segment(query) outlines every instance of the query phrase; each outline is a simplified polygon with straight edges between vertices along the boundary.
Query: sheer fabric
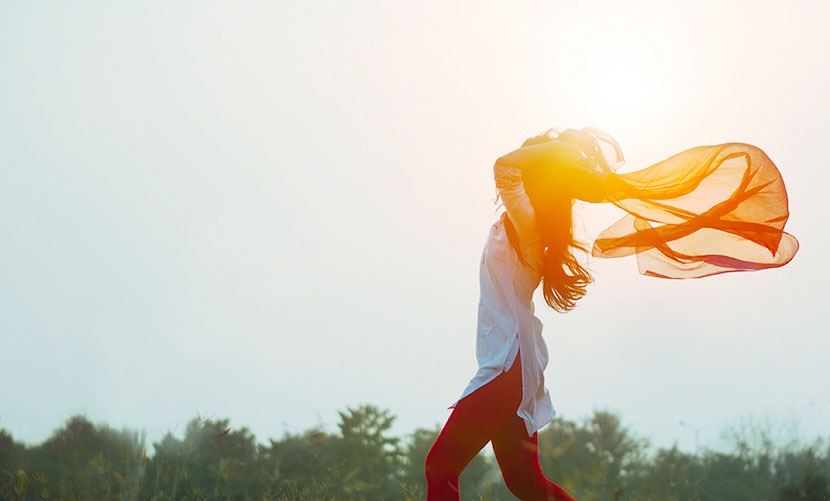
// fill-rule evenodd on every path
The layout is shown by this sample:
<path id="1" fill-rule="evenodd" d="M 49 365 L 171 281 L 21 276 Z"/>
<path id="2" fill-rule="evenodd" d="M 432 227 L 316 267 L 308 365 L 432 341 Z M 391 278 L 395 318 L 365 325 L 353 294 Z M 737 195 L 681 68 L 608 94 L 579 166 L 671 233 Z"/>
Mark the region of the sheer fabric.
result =
<path id="1" fill-rule="evenodd" d="M 613 138 L 599 129 L 585 128 L 580 131 L 570 129 L 559 133 L 555 139 L 576 143 L 594 166 L 562 166 L 564 181 L 574 188 L 574 198 L 593 203 L 612 203 L 628 214 L 600 233 L 592 245 L 592 256 L 610 258 L 636 255 L 640 273 L 655 277 L 679 279 L 698 278 L 727 272 L 748 271 L 779 267 L 789 262 L 798 250 L 798 240 L 783 229 L 789 216 L 787 194 L 779 171 L 770 158 L 758 147 L 742 143 L 729 143 L 693 147 L 644 169 L 622 174 L 614 172 L 624 161 L 621 149 Z"/>

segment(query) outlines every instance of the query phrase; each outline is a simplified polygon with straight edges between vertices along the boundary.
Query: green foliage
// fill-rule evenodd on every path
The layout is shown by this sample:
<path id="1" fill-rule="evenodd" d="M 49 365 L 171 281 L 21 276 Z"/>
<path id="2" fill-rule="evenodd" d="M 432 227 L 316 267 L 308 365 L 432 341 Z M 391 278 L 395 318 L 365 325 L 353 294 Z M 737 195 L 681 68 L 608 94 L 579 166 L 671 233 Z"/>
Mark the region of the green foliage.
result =
<path id="1" fill-rule="evenodd" d="M 144 483 L 149 492 L 166 493 L 161 499 L 178 499 L 181 493 L 199 498 L 220 499 L 244 499 L 259 486 L 262 475 L 259 468 L 257 445 L 253 435 L 245 428 L 231 431 L 227 419 L 215 421 L 198 418 L 188 423 L 183 440 L 178 440 L 170 432 L 155 444 L 155 454 L 147 469 L 148 480 Z"/>
<path id="2" fill-rule="evenodd" d="M 609 412 L 599 411 L 581 425 L 574 422 L 563 420 L 555 420 L 545 429 L 539 433 L 539 446 L 540 464 L 547 475 L 570 492 L 580 493 L 579 499 L 617 499 L 625 490 L 626 483 L 632 469 L 641 464 L 647 443 L 641 439 L 634 438 L 627 429 L 621 426 L 619 417 Z"/>
<path id="3" fill-rule="evenodd" d="M 387 411 L 382 411 L 371 405 L 365 405 L 354 409 L 349 408 L 346 412 L 339 412 L 341 420 L 339 426 L 341 437 L 337 442 L 335 452 L 337 476 L 343 479 L 348 479 L 348 484 L 342 486 L 344 494 L 360 499 L 395 499 L 399 495 L 400 485 L 398 480 L 402 463 L 399 439 L 386 436 L 395 418 Z"/>
<path id="4" fill-rule="evenodd" d="M 395 418 L 390 412 L 367 404 L 341 411 L 337 434 L 314 428 L 259 445 L 248 428 L 232 428 L 228 419 L 215 420 L 196 418 L 187 424 L 182 440 L 169 433 L 155 444 L 155 454 L 148 458 L 144 435 L 94 424 L 82 416 L 73 416 L 40 445 L 29 447 L 16 443 L 8 432 L 0 429 L 0 500 L 266 500 L 297 501 L 392 500 L 419 501 L 425 498 L 424 462 L 441 428 L 418 429 L 403 439 L 388 434 Z M 649 452 L 647 441 L 634 436 L 613 413 L 600 411 L 581 422 L 558 419 L 538 434 L 541 465 L 547 476 L 573 493 L 579 500 L 830 500 L 830 446 L 822 439 L 801 447 L 794 441 L 776 446 L 767 430 L 752 428 L 732 431 L 732 452 L 703 451 L 692 455 L 673 448 Z M 515 500 L 506 488 L 493 456 L 482 452 L 469 464 L 460 477 L 461 499 Z"/>

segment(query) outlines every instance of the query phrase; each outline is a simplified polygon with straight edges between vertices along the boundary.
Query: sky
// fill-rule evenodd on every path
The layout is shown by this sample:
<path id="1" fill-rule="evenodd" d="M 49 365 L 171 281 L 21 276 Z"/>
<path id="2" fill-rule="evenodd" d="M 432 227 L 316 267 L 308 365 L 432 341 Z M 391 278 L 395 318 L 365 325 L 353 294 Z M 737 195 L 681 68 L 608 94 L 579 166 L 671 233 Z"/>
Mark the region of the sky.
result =
<path id="1" fill-rule="evenodd" d="M 627 159 L 622 171 L 638 170 L 693 146 L 735 141 L 759 145 L 777 165 L 788 188 L 791 216 L 787 228 L 802 246 L 785 268 L 680 281 L 642 277 L 632 259 L 586 261 L 597 280 L 575 310 L 562 316 L 535 299 L 551 359 L 544 375 L 559 419 L 581 419 L 602 408 L 619 413 L 625 426 L 657 447 L 726 448 L 725 429 L 761 422 L 783 440 L 830 435 L 830 340 L 825 323 L 827 267 L 826 148 L 830 99 L 830 4 L 816 1 L 584 2 L 95 2 L 0 3 L 0 355 L 0 426 L 24 443 L 38 444 L 75 413 L 115 427 L 146 431 L 150 444 L 169 431 L 180 437 L 193 417 L 231 418 L 230 427 L 248 426 L 260 442 L 320 426 L 334 433 L 341 410 L 369 402 L 396 415 L 393 435 L 441 425 L 474 373 L 479 260 L 490 223 L 498 216 L 492 173 L 493 160 L 550 127 L 599 127 L 618 139 Z M 620 215 L 613 208 L 578 206 L 575 233 L 587 242 Z"/>

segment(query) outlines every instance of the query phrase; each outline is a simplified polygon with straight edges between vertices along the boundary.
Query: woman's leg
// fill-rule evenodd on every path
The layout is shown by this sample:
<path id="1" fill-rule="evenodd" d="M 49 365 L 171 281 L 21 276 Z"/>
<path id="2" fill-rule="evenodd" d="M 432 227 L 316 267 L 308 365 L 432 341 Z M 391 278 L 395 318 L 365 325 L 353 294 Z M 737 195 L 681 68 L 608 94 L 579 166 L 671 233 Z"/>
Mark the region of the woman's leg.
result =
<path id="1" fill-rule="evenodd" d="M 426 459 L 425 469 L 427 480 L 427 501 L 459 500 L 458 478 L 462 471 L 476 455 L 496 434 L 516 411 L 521 400 L 521 368 L 518 354 L 509 371 L 505 372 L 459 401 L 429 452 Z"/>
<path id="2" fill-rule="evenodd" d="M 527 434 L 526 427 L 523 419 L 514 414 L 492 439 L 493 449 L 507 487 L 515 496 L 522 500 L 575 500 L 566 491 L 546 478 L 541 469 L 538 456 L 537 432 L 530 438 Z"/>

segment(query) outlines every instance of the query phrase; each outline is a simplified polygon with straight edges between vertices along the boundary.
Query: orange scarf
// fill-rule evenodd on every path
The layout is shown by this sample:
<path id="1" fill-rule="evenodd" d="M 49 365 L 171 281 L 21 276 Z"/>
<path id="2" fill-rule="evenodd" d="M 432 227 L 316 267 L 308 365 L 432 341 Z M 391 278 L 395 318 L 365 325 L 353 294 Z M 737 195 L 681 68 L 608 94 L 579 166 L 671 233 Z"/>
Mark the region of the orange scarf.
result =
<path id="1" fill-rule="evenodd" d="M 691 148 L 644 169 L 624 174 L 614 172 L 623 161 L 621 149 L 614 139 L 599 129 L 585 128 L 580 131 L 570 129 L 559 134 L 558 139 L 577 143 L 587 155 L 597 160 L 592 170 L 580 169 L 581 173 L 572 180 L 577 199 L 595 203 L 611 203 L 626 211 L 627 215 L 603 231 L 594 241 L 592 255 L 603 258 L 621 257 L 636 254 L 640 273 L 650 276 L 679 279 L 696 278 L 734 271 L 749 271 L 783 266 L 789 262 L 798 250 L 798 240 L 783 230 L 789 215 L 787 194 L 780 174 L 774 163 L 760 148 L 745 143 L 729 143 Z M 614 149 L 611 154 L 601 148 L 603 144 Z"/>

